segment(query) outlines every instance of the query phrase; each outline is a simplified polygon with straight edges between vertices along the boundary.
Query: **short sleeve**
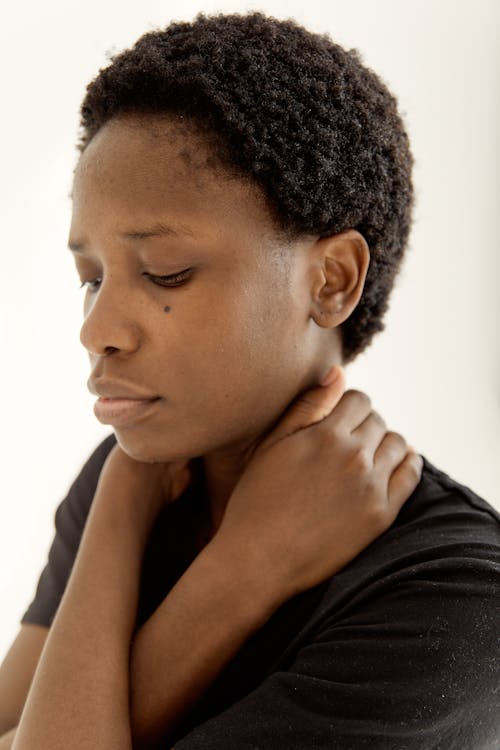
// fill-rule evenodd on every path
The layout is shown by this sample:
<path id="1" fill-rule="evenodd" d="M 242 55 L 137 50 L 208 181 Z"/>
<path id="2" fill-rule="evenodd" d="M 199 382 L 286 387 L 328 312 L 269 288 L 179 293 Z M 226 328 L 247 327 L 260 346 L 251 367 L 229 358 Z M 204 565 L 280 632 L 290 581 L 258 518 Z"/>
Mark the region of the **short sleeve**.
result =
<path id="1" fill-rule="evenodd" d="M 344 617 L 327 617 L 311 638 L 293 656 L 289 668 L 269 674 L 253 691 L 175 741 L 175 750 L 335 750 L 497 750 L 500 735 L 498 638 L 500 579 L 499 547 L 480 550 L 476 558 L 472 544 L 465 559 L 461 551 L 452 549 L 446 560 L 430 560 L 408 567 L 404 575 L 387 576 L 383 585 Z"/>
<path id="2" fill-rule="evenodd" d="M 104 439 L 91 454 L 71 486 L 66 496 L 58 506 L 55 512 L 55 534 L 49 550 L 47 563 L 42 571 L 38 581 L 34 598 L 20 620 L 21 624 L 30 623 L 50 626 L 63 594 L 78 550 L 83 531 L 97 486 L 99 475 L 106 458 L 116 441 L 114 433 Z"/>

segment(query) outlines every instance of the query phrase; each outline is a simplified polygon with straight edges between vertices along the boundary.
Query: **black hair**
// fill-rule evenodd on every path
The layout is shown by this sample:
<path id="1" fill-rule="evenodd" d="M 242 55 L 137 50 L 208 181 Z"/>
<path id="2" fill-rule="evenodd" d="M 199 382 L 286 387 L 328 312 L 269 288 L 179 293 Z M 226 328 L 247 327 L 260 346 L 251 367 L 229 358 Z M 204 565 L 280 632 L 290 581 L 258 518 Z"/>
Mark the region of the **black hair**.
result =
<path id="1" fill-rule="evenodd" d="M 110 63 L 89 83 L 81 108 L 81 133 L 78 148 L 82 153 L 95 134 L 109 119 L 128 112 L 140 114 L 167 113 L 183 116 L 208 135 L 222 164 L 252 179 L 261 188 L 280 228 L 291 237 L 303 234 L 331 235 L 354 227 L 368 242 L 371 258 L 360 302 L 341 326 L 344 365 L 351 361 L 370 344 L 374 334 L 385 329 L 383 318 L 409 236 L 414 199 L 411 173 L 414 160 L 396 100 L 379 77 L 364 65 L 357 49 L 343 49 L 326 34 L 311 33 L 291 19 L 282 21 L 255 11 L 247 14 L 198 14 L 193 22 L 173 22 L 165 28 L 144 33 L 131 48 L 109 57 Z"/>

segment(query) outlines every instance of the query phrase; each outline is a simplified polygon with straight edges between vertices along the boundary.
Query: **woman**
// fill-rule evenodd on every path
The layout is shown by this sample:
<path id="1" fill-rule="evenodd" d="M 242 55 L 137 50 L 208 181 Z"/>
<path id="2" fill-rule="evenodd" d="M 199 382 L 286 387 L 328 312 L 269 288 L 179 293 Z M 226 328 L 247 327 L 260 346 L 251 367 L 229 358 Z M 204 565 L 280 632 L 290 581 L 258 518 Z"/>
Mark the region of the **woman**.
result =
<path id="1" fill-rule="evenodd" d="M 491 748 L 498 725 L 491 697 L 499 672 L 487 671 L 495 641 L 493 619 L 499 550 L 498 519 L 490 505 L 423 459 L 373 411 L 367 394 L 346 389 L 344 369 L 383 328 L 382 319 L 409 235 L 413 197 L 409 143 L 393 96 L 356 55 L 293 24 L 254 14 L 204 17 L 144 35 L 90 82 L 82 108 L 81 152 L 74 176 L 69 244 L 86 295 L 81 340 L 90 358 L 89 389 L 98 396 L 94 414 L 115 430 L 92 454 L 56 512 L 57 532 L 34 599 L 22 619 L 24 630 L 1 666 L 4 747 L 29 748 L 238 748 Z"/>

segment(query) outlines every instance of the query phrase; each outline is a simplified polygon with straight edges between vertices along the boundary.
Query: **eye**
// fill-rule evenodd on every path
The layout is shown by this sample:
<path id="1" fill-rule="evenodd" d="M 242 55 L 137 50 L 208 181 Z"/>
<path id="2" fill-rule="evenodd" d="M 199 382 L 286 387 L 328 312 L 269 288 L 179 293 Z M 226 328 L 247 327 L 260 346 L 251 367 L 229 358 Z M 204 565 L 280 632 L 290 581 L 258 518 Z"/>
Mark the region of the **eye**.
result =
<path id="1" fill-rule="evenodd" d="M 147 273 L 143 274 L 148 277 L 156 284 L 161 286 L 172 287 L 179 286 L 186 280 L 192 269 L 190 268 L 177 273 L 163 276 L 157 276 Z M 80 286 L 80 289 L 86 287 L 92 293 L 98 290 L 98 286 L 101 282 L 100 276 L 87 281 L 83 281 Z"/>
<path id="2" fill-rule="evenodd" d="M 164 276 L 157 276 L 150 274 L 144 274 L 148 276 L 156 283 L 163 286 L 174 286 L 179 285 L 185 281 L 188 277 L 192 269 L 189 268 L 178 273 Z"/>

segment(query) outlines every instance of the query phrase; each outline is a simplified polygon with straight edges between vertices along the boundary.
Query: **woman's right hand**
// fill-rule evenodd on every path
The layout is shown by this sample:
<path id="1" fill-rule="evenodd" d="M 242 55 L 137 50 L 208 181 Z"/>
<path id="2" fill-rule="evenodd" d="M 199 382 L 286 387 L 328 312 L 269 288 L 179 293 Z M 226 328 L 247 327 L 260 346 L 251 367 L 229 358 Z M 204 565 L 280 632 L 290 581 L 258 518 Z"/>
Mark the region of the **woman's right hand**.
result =
<path id="1" fill-rule="evenodd" d="M 424 462 L 399 433 L 387 430 L 385 422 L 372 407 L 370 397 L 358 390 L 345 390 L 345 376 L 342 368 L 337 366 L 338 378 L 332 384 L 308 390 L 292 403 L 271 433 L 258 445 L 230 497 L 220 526 L 212 541 L 225 556 L 228 564 L 250 566 L 282 601 L 316 585 L 339 571 L 390 526 L 420 481 Z"/>

